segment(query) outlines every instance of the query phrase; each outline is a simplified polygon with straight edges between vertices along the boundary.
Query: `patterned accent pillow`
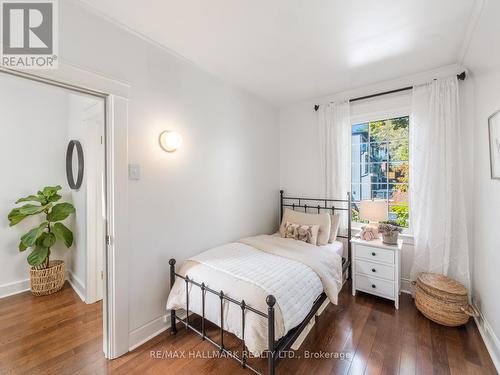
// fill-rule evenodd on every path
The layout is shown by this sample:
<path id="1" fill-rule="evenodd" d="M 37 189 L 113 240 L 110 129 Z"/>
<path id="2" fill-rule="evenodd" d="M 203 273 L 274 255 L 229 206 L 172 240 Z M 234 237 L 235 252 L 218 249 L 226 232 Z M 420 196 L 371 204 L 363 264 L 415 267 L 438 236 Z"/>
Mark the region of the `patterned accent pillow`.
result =
<path id="1" fill-rule="evenodd" d="M 291 238 L 313 244 L 313 245 L 317 245 L 317 239 L 320 225 L 307 225 L 287 222 L 285 223 L 284 238 Z"/>

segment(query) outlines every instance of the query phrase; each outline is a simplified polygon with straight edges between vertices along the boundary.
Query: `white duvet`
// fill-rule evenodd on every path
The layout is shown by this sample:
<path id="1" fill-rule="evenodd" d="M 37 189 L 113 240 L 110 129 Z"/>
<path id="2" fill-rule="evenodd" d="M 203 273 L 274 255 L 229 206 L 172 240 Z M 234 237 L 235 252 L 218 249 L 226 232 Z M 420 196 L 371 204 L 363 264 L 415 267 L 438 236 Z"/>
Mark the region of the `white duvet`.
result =
<path id="1" fill-rule="evenodd" d="M 275 332 L 277 340 L 300 323 L 311 309 L 318 296 L 324 291 L 331 302 L 336 303 L 342 280 L 341 258 L 336 252 L 296 240 L 266 235 L 245 238 L 236 243 L 231 243 L 208 250 L 187 260 L 177 272 L 218 291 L 222 290 L 227 295 L 239 301 L 244 299 L 246 304 L 267 314 L 266 298 L 270 293 L 276 298 L 275 313 Z M 247 310 L 245 314 L 245 340 L 248 350 L 257 355 L 267 349 L 267 319 Z M 241 338 L 241 307 L 225 300 L 223 328 Z M 186 285 L 184 280 L 177 278 L 168 298 L 167 309 L 186 309 Z M 207 319 L 220 326 L 220 302 L 219 297 L 206 292 L 205 315 Z M 201 316 L 201 289 L 189 283 L 189 310 Z"/>

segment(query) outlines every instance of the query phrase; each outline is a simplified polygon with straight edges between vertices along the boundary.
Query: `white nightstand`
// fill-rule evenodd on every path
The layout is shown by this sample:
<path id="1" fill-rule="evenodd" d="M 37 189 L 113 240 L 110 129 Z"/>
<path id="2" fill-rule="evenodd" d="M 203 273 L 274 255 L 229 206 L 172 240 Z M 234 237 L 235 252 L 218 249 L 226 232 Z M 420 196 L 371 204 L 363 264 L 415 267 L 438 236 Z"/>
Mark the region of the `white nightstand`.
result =
<path id="1" fill-rule="evenodd" d="M 400 239 L 397 245 L 388 245 L 383 243 L 381 239 L 366 241 L 354 237 L 351 241 L 352 245 L 352 295 L 356 296 L 356 290 L 358 290 L 395 301 L 395 308 L 399 310 L 400 279 L 401 257 L 402 240 Z"/>

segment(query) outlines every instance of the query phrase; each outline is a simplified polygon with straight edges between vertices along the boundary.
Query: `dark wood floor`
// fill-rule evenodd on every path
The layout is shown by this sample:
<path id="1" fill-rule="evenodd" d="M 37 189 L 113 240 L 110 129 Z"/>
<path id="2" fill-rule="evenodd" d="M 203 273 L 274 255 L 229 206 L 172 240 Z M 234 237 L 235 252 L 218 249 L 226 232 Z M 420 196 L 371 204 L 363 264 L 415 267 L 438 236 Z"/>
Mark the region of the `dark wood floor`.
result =
<path id="1" fill-rule="evenodd" d="M 497 374 L 473 321 L 461 328 L 445 328 L 428 321 L 415 309 L 410 296 L 402 295 L 400 311 L 395 311 L 391 302 L 360 293 L 353 299 L 347 286 L 342 292 L 338 306 L 330 305 L 319 318 L 313 330 L 295 356 L 302 357 L 282 361 L 277 370 L 281 374 Z M 50 297 L 33 297 L 28 292 L 0 300 L 0 374 L 200 374 L 250 374 L 249 370 L 243 370 L 231 359 L 204 359 L 198 357 L 214 355 L 213 347 L 193 333 L 182 330 L 174 337 L 165 332 L 125 356 L 112 361 L 104 360 L 102 353 L 102 305 L 98 303 L 91 305 L 84 304 L 67 284 L 62 291 Z M 305 359 L 306 351 L 322 352 L 333 357 L 343 355 L 344 359 L 326 358 Z M 179 356 L 182 352 L 188 357 L 178 359 L 166 357 L 174 355 L 176 349 Z M 237 342 L 229 336 L 224 339 L 236 348 Z M 263 361 L 255 361 L 256 366 L 263 368 Z M 211 327 L 210 332 L 217 338 L 215 327 Z"/>

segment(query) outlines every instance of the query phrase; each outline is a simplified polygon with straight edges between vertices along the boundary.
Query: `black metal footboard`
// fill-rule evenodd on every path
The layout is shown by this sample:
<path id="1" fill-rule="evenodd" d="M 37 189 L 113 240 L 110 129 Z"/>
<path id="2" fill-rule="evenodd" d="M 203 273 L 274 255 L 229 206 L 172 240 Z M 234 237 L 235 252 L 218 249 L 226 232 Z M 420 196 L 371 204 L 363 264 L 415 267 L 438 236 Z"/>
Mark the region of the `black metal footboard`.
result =
<path id="1" fill-rule="evenodd" d="M 245 341 L 245 310 L 249 311 L 268 319 L 268 348 L 265 354 L 267 358 L 269 375 L 275 375 L 275 370 L 277 357 L 275 348 L 276 349 L 274 325 L 275 318 L 274 307 L 276 300 L 273 295 L 268 295 L 266 301 L 268 308 L 267 314 L 247 305 L 244 300 L 238 301 L 226 295 L 222 290 L 218 292 L 210 288 L 203 283 L 199 283 L 189 278 L 188 275 L 183 276 L 175 272 L 176 259 L 170 259 L 170 286 L 173 287 L 176 277 L 184 280 L 186 287 L 186 316 L 184 320 L 180 318 L 176 315 L 176 310 L 171 310 L 171 334 L 177 334 L 177 329 L 176 325 L 177 321 L 181 322 L 186 328 L 186 330 L 190 329 L 198 334 L 202 339 L 208 341 L 229 357 L 237 361 L 243 368 L 247 368 L 259 375 L 263 375 L 256 369 L 247 363 L 247 359 Z M 237 305 L 241 307 L 242 337 L 242 357 L 240 358 L 224 346 L 224 311 L 223 306 L 224 300 Z M 220 343 L 216 342 L 206 335 L 205 326 L 205 298 L 206 292 L 211 293 L 219 297 L 220 301 Z M 189 283 L 200 288 L 202 302 L 201 331 L 189 323 Z"/>
<path id="2" fill-rule="evenodd" d="M 244 300 L 238 301 L 226 295 L 222 290 L 218 292 L 210 288 L 203 283 L 199 283 L 189 278 L 188 275 L 183 276 L 175 272 L 176 259 L 170 259 L 170 286 L 173 287 L 176 277 L 185 281 L 186 289 L 186 316 L 184 320 L 176 315 L 176 310 L 171 309 L 171 334 L 177 334 L 176 322 L 179 321 L 185 326 L 186 330 L 190 329 L 199 335 L 202 339 L 208 341 L 229 357 L 237 361 L 243 368 L 247 368 L 256 374 L 264 375 L 255 368 L 248 364 L 247 360 L 245 340 L 245 309 L 268 319 L 268 348 L 264 354 L 267 359 L 267 374 L 274 375 L 277 363 L 290 348 L 305 328 L 327 298 L 324 292 L 318 297 L 313 305 L 313 307 L 303 321 L 296 327 L 291 330 L 277 342 L 275 339 L 275 316 L 274 307 L 276 300 L 273 295 L 267 295 L 266 300 L 268 307 L 267 314 L 247 305 Z M 241 307 L 242 341 L 242 358 L 239 357 L 224 346 L 224 313 L 223 304 L 224 300 L 237 305 Z M 205 326 L 205 293 L 208 292 L 219 297 L 220 301 L 220 344 L 206 335 Z M 202 302 L 201 331 L 189 323 L 189 283 L 200 288 Z"/>

